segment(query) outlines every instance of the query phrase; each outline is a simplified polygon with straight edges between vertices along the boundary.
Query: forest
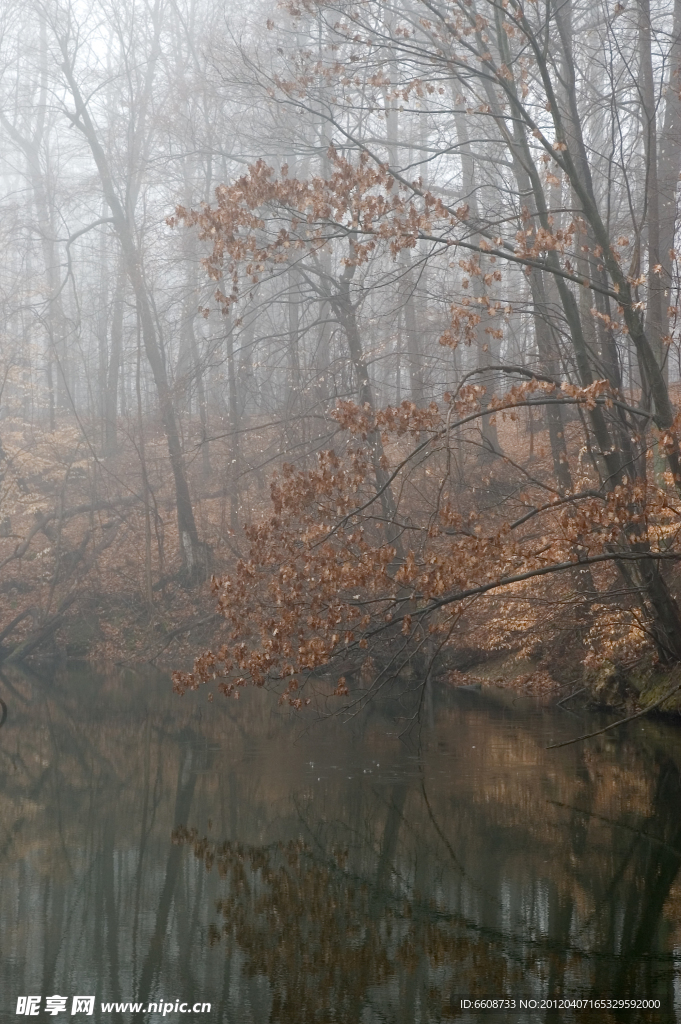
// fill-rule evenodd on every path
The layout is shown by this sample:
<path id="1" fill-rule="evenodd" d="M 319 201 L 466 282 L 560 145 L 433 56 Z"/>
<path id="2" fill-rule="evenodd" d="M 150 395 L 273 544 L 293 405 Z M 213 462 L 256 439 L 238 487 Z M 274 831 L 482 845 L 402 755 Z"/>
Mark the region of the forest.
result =
<path id="1" fill-rule="evenodd" d="M 680 527 L 681 503 L 681 313 L 677 191 L 681 168 L 681 1 L 489 0 L 291 0 L 227 5 L 216 0 L 5 0 L 0 17 L 0 229 L 5 256 L 0 267 L 0 656 L 5 664 L 56 656 L 171 666 L 180 692 L 202 685 L 235 697 L 245 685 L 265 686 L 294 708 L 320 693 L 359 707 L 397 677 L 423 682 L 436 673 L 465 684 L 478 663 L 516 658 L 515 686 L 543 694 L 589 685 L 611 704 L 633 683 L 642 702 L 661 706 L 681 689 Z"/>

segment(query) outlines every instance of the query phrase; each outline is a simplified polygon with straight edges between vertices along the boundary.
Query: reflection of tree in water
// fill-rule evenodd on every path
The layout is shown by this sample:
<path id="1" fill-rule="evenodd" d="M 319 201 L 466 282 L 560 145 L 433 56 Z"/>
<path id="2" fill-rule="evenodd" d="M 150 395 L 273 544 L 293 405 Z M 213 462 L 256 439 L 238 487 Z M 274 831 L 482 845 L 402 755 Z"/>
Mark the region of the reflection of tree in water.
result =
<path id="1" fill-rule="evenodd" d="M 482 886 L 468 876 L 446 834 L 461 833 L 456 822 L 439 820 L 422 788 L 423 801 L 413 802 L 419 787 L 394 786 L 380 839 L 369 861 L 359 862 L 348 848 L 359 838 L 353 829 L 342 843 L 343 829 L 316 830 L 310 841 L 253 845 L 214 842 L 185 827 L 174 830 L 174 842 L 189 845 L 208 870 L 216 868 L 228 889 L 218 906 L 222 921 L 211 929 L 211 942 L 225 941 L 230 955 L 241 954 L 246 976 L 268 978 L 272 997 L 271 1022 L 291 1024 L 331 1020 L 355 1023 L 369 1006 L 380 1020 L 389 1006 L 394 1021 L 441 1020 L 457 1016 L 460 995 L 570 996 L 660 998 L 663 1007 L 673 1007 L 674 963 L 664 925 L 664 910 L 681 863 L 681 779 L 678 766 L 669 759 L 648 766 L 653 780 L 646 815 L 625 810 L 609 820 L 588 808 L 599 789 L 586 784 L 579 807 L 554 804 L 563 823 L 568 810 L 573 870 L 549 870 L 545 887 L 545 922 L 539 930 L 529 922 L 537 907 L 505 919 L 501 900 L 503 856 L 484 873 Z M 451 895 L 463 884 L 479 901 L 472 911 Z M 528 842 L 528 863 L 546 852 L 539 837 L 534 847 Z M 425 807 L 433 831 L 429 833 L 417 811 Z"/>
<path id="2" fill-rule="evenodd" d="M 669 1004 L 673 1002 L 675 963 L 669 951 L 663 912 L 681 865 L 681 777 L 678 764 L 666 756 L 660 756 L 656 765 L 657 779 L 648 814 L 634 826 L 625 820 L 610 822 L 613 868 L 607 889 L 594 914 L 596 944 L 603 955 L 597 966 L 595 985 L 607 984 L 616 992 L 644 992 Z M 609 971 L 608 957 L 616 958 L 614 969 Z"/>
<path id="3" fill-rule="evenodd" d="M 224 938 L 231 950 L 236 945 L 246 957 L 245 971 L 248 976 L 263 975 L 269 979 L 273 999 L 270 1020 L 279 1024 L 298 1024 L 326 1020 L 358 1022 L 365 1006 L 372 1004 L 372 989 L 392 984 L 398 1019 L 413 1022 L 417 1003 L 424 1012 L 424 1020 L 454 1017 L 457 1007 L 451 999 L 451 969 L 456 964 L 458 993 L 481 994 L 504 991 L 520 980 L 521 972 L 514 979 L 507 960 L 482 931 L 476 933 L 457 916 L 440 912 L 432 899 L 404 895 L 353 875 L 347 871 L 347 851 L 337 850 L 327 861 L 302 841 L 248 847 L 229 842 L 214 843 L 183 827 L 173 833 L 174 842 L 193 844 L 194 853 L 210 871 L 214 866 L 228 884 L 229 894 L 216 905 L 224 923 L 211 929 L 210 940 L 213 945 Z M 375 1009 L 385 1012 L 385 993 Z"/>
<path id="4" fill-rule="evenodd" d="M 0 846 L 4 883 L 0 888 L 0 925 L 14 959 L 0 958 L 0 990 L 52 994 L 95 977 L 103 998 L 150 998 L 156 991 L 212 1000 L 219 1024 L 248 1021 L 424 1024 L 454 1017 L 460 995 L 633 995 L 671 1002 L 675 977 L 673 924 L 680 905 L 681 828 L 678 734 L 653 722 L 627 734 L 557 754 L 545 751 L 545 733 L 512 707 L 443 694 L 420 752 L 392 739 L 393 722 L 373 708 L 349 733 L 331 726 L 298 742 L 288 719 L 270 713 L 264 694 L 254 693 L 237 708 L 225 703 L 204 717 L 189 704 L 169 699 L 165 678 L 95 677 L 87 670 L 54 680 L 12 679 L 10 717 L 0 736 Z M 201 862 L 167 841 L 174 824 L 200 824 L 200 834 L 179 829 L 175 839 L 194 846 Z M 200 940 L 215 919 L 215 901 L 222 898 L 215 950 Z M 328 769 L 320 784 L 308 763 L 324 759 Z M 200 839 L 205 830 L 232 842 L 217 845 Z M 381 773 L 361 773 L 381 761 Z"/>

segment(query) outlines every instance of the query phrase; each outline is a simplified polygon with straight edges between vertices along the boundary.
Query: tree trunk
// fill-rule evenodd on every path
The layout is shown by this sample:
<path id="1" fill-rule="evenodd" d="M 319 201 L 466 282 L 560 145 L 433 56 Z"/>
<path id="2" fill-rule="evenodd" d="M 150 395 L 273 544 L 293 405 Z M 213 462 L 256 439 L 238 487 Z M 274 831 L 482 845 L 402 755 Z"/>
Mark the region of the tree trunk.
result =
<path id="1" fill-rule="evenodd" d="M 471 149 L 465 114 L 458 108 L 455 112 L 455 118 L 462 169 L 462 190 L 469 208 L 471 218 L 473 223 L 480 221 L 475 174 L 475 160 Z M 490 415 L 484 415 L 481 420 L 483 444 L 480 453 L 480 458 L 485 460 L 500 451 L 497 428 Z M 477 366 L 481 369 L 494 363 L 499 363 L 495 353 L 491 353 L 489 347 L 490 336 L 485 334 L 482 318 L 475 328 Z M 485 291 L 482 280 L 480 267 L 480 274 L 470 274 L 470 285 L 475 299 L 481 298 Z M 491 376 L 487 374 L 484 378 L 485 393 L 479 399 L 484 412 L 489 405 L 493 392 Z M 473 235 L 473 241 L 480 242 L 480 236 Z"/>
<path id="2" fill-rule="evenodd" d="M 140 254 L 132 225 L 117 194 L 107 159 L 73 73 L 65 43 L 62 39 L 63 68 L 76 106 L 76 112 L 70 119 L 85 137 L 97 166 L 105 198 L 112 214 L 115 229 L 120 241 L 125 270 L 135 295 L 145 351 L 155 382 L 175 486 L 180 549 L 185 571 L 190 578 L 196 580 L 204 578 L 207 570 L 205 546 L 199 541 L 186 477 L 178 428 L 164 359 L 159 344 L 152 310 L 145 283 Z"/>
<path id="3" fill-rule="evenodd" d="M 231 457 L 228 477 L 229 483 L 230 511 L 230 526 L 232 533 L 237 533 L 239 522 L 240 475 L 241 469 L 240 461 L 239 424 L 240 420 L 236 368 L 234 352 L 233 324 L 229 322 L 225 340 L 227 357 L 229 401 L 229 422 L 231 439 L 230 450 Z"/>
<path id="4" fill-rule="evenodd" d="M 109 457 L 115 455 L 117 448 L 117 428 L 119 383 L 123 342 L 123 324 L 126 276 L 122 257 L 119 261 L 111 324 L 110 344 L 104 400 L 104 454 Z"/>
<path id="5" fill-rule="evenodd" d="M 373 412 L 375 408 L 374 395 L 364 354 L 355 309 L 350 296 L 350 282 L 356 269 L 355 265 L 348 264 L 341 279 L 339 292 L 329 298 L 346 336 L 357 381 L 358 401 L 362 408 L 366 406 Z M 371 456 L 377 490 L 380 494 L 380 499 L 388 542 L 395 546 L 397 558 L 403 558 L 403 552 L 397 520 L 397 507 L 389 480 L 389 475 L 385 467 L 385 459 L 380 430 L 376 428 L 366 434 Z"/>
<path id="6" fill-rule="evenodd" d="M 417 307 L 415 291 L 414 271 L 409 250 L 403 249 L 400 255 L 401 262 L 404 268 L 402 279 L 405 295 L 403 307 L 408 359 L 409 366 L 411 399 L 419 407 L 423 407 L 425 403 L 425 388 L 423 372 L 423 358 L 417 319 Z"/>

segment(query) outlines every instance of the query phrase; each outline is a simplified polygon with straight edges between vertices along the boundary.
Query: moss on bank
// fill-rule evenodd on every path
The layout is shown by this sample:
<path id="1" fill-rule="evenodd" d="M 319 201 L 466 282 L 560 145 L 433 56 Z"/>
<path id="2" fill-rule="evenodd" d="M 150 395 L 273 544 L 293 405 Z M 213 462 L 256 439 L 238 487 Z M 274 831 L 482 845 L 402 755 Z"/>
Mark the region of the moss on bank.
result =
<path id="1" fill-rule="evenodd" d="M 670 696 L 660 705 L 659 712 L 668 715 L 681 716 L 681 664 L 671 667 L 664 667 L 655 663 L 652 657 L 648 657 L 629 667 L 620 666 L 610 661 L 604 662 L 596 668 L 587 670 L 584 681 L 587 691 L 594 702 L 605 707 L 622 707 L 633 703 L 642 709 L 651 708 L 669 692 Z"/>

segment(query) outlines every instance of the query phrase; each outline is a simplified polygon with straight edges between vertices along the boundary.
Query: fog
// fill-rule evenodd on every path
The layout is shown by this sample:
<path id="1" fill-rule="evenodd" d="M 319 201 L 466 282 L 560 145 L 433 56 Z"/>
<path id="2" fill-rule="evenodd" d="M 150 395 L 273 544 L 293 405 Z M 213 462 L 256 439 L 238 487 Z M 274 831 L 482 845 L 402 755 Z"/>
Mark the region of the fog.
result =
<path id="1" fill-rule="evenodd" d="M 679 365 L 676 184 L 681 170 L 680 9 L 646 1 L 611 12 L 586 3 L 546 9 L 401 0 L 392 4 L 227 5 L 209 0 L 75 3 L 4 3 L 0 34 L 0 229 L 2 520 L 0 645 L 14 659 L 51 649 L 118 654 L 126 643 L 152 649 L 207 609 L 193 590 L 249 554 L 243 530 L 268 512 L 270 474 L 284 463 L 310 473 L 320 452 L 364 462 L 358 487 L 370 496 L 374 550 L 395 571 L 412 556 L 427 566 L 433 516 L 493 517 L 480 527 L 495 551 L 519 514 L 538 515 L 552 497 L 571 506 L 570 524 L 523 536 L 494 563 L 457 575 L 441 551 L 443 588 L 454 596 L 523 568 L 534 573 L 549 538 L 555 563 L 617 561 L 622 630 L 637 622 L 666 656 L 678 658 L 680 616 L 653 537 L 666 536 L 679 479 L 674 398 Z M 574 522 L 598 518 L 581 500 L 608 501 L 645 475 L 665 501 L 651 509 L 636 492 L 618 537 L 591 536 Z M 574 601 L 600 604 L 614 579 L 586 570 L 570 577 Z M 439 601 L 444 590 L 416 590 L 412 600 Z M 150 628 L 131 641 L 126 616 Z M 387 406 L 402 410 L 392 421 L 370 419 Z M 348 417 L 370 417 L 354 434 Z"/>

